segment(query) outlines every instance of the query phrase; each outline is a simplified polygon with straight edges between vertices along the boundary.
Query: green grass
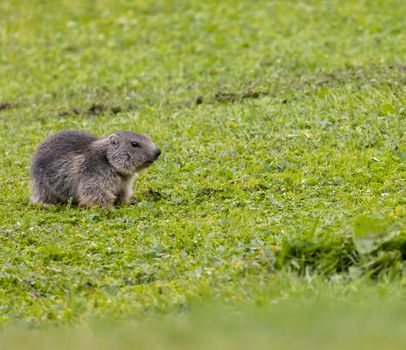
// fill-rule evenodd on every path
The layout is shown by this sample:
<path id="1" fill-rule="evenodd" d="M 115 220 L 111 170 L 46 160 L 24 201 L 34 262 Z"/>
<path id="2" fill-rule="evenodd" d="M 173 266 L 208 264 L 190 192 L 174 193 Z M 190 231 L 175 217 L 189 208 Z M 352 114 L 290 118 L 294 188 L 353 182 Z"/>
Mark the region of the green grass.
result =
<path id="1" fill-rule="evenodd" d="M 338 299 L 333 304 L 323 298 L 330 300 L 334 287 L 330 287 L 328 296 L 319 290 L 324 289 L 316 279 L 312 281 L 316 285 L 318 302 L 311 301 L 315 296 L 304 288 L 298 288 L 303 295 L 297 299 L 309 298 L 305 304 L 299 303 L 292 304 L 291 300 L 285 299 L 271 305 L 253 309 L 239 306 L 238 311 L 227 309 L 217 305 L 215 309 L 200 305 L 194 305 L 193 311 L 174 318 L 151 319 L 141 322 L 128 322 L 119 325 L 108 322 L 95 322 L 90 327 L 52 328 L 33 330 L 12 329 L 1 337 L 0 349 L 75 349 L 176 349 L 271 349 L 355 349 L 404 349 L 406 344 L 404 319 L 405 307 L 399 305 L 399 300 L 382 302 L 382 296 L 377 297 L 376 288 L 367 288 L 362 284 L 362 292 L 352 292 L 352 297 L 363 298 L 364 305 L 358 301 L 349 303 Z M 396 294 L 396 289 L 389 292 Z M 357 289 L 355 283 L 352 288 Z"/>
<path id="2" fill-rule="evenodd" d="M 48 327 L 52 325 L 88 325 L 99 319 L 136 321 L 193 314 L 194 305 L 217 303 L 237 311 L 241 304 L 270 311 L 280 302 L 305 304 L 308 297 L 316 304 L 319 297 L 353 303 L 375 296 L 371 305 L 391 303 L 403 310 L 406 278 L 406 139 L 406 27 L 404 23 L 405 3 L 401 1 L 197 1 L 1 1 L 0 7 L 0 323 L 7 327 L 18 324 Z M 29 164 L 37 144 L 50 134 L 65 128 L 84 130 L 101 137 L 120 129 L 147 133 L 164 150 L 161 158 L 133 185 L 138 203 L 103 211 L 95 207 L 89 210 L 65 205 L 45 209 L 29 203 Z M 396 324 L 398 313 L 386 312 L 388 324 Z"/>

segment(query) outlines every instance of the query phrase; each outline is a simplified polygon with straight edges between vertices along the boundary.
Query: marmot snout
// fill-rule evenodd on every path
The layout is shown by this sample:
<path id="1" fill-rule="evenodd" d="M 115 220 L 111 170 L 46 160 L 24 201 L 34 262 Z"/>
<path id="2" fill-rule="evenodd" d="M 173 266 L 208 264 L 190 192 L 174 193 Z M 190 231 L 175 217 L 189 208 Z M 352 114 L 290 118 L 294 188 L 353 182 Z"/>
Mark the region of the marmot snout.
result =
<path id="1" fill-rule="evenodd" d="M 43 143 L 39 145 L 31 164 L 31 183 L 32 195 L 31 199 L 34 203 L 51 204 L 63 203 L 69 200 L 84 206 L 98 205 L 104 207 L 128 201 L 132 193 L 132 183 L 136 173 L 148 167 L 160 156 L 161 151 L 147 135 L 125 131 L 119 131 L 105 138 L 98 139 L 85 132 L 77 131 L 62 131 L 47 138 Z"/>

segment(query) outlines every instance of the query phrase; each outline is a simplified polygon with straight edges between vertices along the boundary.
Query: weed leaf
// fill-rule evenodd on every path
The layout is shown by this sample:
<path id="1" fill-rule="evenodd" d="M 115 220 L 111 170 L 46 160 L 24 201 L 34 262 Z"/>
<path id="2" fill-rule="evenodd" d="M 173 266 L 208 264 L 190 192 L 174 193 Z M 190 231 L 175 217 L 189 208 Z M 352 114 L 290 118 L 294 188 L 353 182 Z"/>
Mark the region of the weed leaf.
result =
<path id="1" fill-rule="evenodd" d="M 385 216 L 379 213 L 374 213 L 367 215 L 362 215 L 357 217 L 354 224 L 353 240 L 357 251 L 361 254 L 367 254 L 376 250 L 385 243 L 391 240 L 395 237 L 399 235 L 400 231 L 398 227 L 394 224 L 391 224 Z"/>

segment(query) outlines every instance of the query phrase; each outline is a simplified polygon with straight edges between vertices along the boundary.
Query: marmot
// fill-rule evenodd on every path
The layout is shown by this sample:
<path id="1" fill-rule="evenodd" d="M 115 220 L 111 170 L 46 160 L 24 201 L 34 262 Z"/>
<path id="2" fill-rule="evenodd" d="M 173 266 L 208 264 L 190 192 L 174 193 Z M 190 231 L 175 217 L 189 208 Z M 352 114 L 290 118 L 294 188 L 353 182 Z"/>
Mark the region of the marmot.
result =
<path id="1" fill-rule="evenodd" d="M 35 203 L 41 203 L 46 205 L 66 202 L 70 200 L 74 203 L 88 207 L 94 205 L 106 208 L 112 205 L 127 202 L 132 194 L 132 184 L 136 173 L 150 166 L 160 156 L 161 151 L 151 140 L 147 135 L 125 131 L 116 132 L 105 138 L 99 139 L 85 132 L 67 130 L 55 134 L 47 138 L 43 143 L 39 145 L 32 161 L 30 170 L 32 195 L 31 200 Z"/>

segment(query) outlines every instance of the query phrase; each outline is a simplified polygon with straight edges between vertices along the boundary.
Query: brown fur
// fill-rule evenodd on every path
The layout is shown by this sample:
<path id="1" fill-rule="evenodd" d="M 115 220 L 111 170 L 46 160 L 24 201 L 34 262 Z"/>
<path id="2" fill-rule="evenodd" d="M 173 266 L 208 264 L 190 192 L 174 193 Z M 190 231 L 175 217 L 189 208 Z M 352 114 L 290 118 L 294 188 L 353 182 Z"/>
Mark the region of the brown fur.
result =
<path id="1" fill-rule="evenodd" d="M 115 204 L 127 203 L 132 194 L 132 184 L 137 173 L 151 165 L 159 156 L 161 152 L 148 136 L 130 132 L 117 132 L 105 138 L 98 139 L 84 132 L 78 131 L 63 131 L 47 138 L 43 143 L 39 145 L 31 164 L 31 176 L 32 202 L 48 205 L 71 201 L 87 207 L 97 205 L 105 208 Z"/>

